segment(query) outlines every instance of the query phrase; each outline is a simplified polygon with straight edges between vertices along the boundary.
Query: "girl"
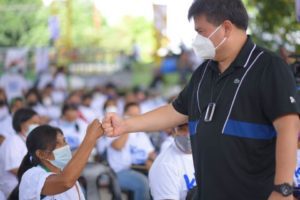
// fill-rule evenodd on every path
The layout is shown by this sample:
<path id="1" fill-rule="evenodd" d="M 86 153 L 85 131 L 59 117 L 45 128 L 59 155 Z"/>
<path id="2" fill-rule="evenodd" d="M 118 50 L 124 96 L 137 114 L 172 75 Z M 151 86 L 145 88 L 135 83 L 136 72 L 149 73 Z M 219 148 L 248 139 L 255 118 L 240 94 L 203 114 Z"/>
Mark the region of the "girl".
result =
<path id="1" fill-rule="evenodd" d="M 86 135 L 80 147 L 73 157 L 69 146 L 65 141 L 63 134 L 61 130 L 47 125 L 40 126 L 34 129 L 27 138 L 26 144 L 28 151 L 21 164 L 18 175 L 19 183 L 19 200 L 39 199 L 48 200 L 52 199 L 59 200 L 85 200 L 84 196 L 77 181 L 82 171 L 95 144 L 97 139 L 103 135 L 103 130 L 101 124 L 98 120 L 95 120 L 88 126 Z"/>

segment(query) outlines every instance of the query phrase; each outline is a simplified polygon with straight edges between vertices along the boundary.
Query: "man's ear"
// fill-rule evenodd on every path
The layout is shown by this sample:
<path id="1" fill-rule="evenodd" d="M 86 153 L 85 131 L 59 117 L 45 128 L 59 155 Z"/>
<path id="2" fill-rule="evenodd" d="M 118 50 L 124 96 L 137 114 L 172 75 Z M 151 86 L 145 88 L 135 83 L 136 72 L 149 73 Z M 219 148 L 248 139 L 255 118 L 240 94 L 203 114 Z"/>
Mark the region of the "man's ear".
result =
<path id="1" fill-rule="evenodd" d="M 225 29 L 225 37 L 228 37 L 226 38 L 230 37 L 232 31 L 234 27 L 234 26 L 230 20 L 225 20 L 223 23 L 223 25 Z"/>

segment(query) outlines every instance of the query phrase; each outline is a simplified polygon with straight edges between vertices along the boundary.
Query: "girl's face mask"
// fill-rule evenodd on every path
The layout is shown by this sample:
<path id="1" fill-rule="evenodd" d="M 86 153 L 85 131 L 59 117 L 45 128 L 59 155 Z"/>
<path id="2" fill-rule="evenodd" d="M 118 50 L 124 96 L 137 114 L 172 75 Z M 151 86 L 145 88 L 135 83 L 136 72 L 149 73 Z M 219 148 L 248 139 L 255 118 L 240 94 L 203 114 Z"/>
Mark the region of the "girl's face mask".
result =
<path id="1" fill-rule="evenodd" d="M 56 159 L 52 160 L 48 160 L 51 164 L 60 169 L 63 170 L 64 168 L 69 162 L 72 158 L 72 153 L 69 145 L 65 145 L 65 146 L 58 148 L 53 151 L 54 157 Z"/>

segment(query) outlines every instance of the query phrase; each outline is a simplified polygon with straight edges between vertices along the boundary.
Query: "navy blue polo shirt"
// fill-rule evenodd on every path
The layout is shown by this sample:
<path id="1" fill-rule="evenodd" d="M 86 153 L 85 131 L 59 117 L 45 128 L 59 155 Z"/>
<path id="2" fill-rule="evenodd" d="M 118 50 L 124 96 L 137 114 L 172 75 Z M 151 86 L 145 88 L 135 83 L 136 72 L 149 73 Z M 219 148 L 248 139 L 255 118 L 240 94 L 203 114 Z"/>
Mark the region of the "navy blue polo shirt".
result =
<path id="1" fill-rule="evenodd" d="M 284 115 L 300 112 L 295 82 L 289 67 L 276 55 L 254 44 L 249 37 L 236 58 L 225 72 L 219 73 L 217 61 L 208 60 L 201 65 L 194 73 L 190 81 L 173 103 L 174 108 L 179 112 L 188 116 L 196 178 L 199 191 L 199 199 L 204 200 L 266 200 L 272 191 L 275 172 L 275 154 L 276 132 L 272 123 L 277 118 Z M 209 103 L 215 104 L 212 120 L 208 122 L 204 120 Z"/>

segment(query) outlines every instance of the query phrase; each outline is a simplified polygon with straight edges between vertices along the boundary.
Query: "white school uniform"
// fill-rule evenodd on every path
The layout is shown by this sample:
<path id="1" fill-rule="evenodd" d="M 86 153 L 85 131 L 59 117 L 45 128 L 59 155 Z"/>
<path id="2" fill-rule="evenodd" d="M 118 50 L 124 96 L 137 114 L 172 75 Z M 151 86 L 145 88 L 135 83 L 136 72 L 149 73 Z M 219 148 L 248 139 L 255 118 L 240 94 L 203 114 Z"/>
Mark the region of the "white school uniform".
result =
<path id="1" fill-rule="evenodd" d="M 0 147 L 0 190 L 4 193 L 7 198 L 11 192 L 16 186 L 18 183 L 16 176 L 9 172 L 10 170 L 18 168 L 27 152 L 27 150 L 24 137 L 23 139 L 19 134 L 15 134 L 4 140 L 3 144 Z"/>
<path id="2" fill-rule="evenodd" d="M 155 200 L 169 199 L 178 200 L 185 200 L 188 190 L 197 184 L 196 183 L 194 173 L 194 168 L 193 163 L 192 154 L 186 154 L 178 149 L 175 143 L 172 143 L 169 147 L 158 156 L 151 167 L 149 173 L 149 182 L 151 193 L 154 199 Z"/>
<path id="3" fill-rule="evenodd" d="M 41 198 L 41 192 L 47 178 L 49 176 L 55 173 L 49 172 L 48 172 L 40 166 L 36 166 L 28 170 L 23 174 L 19 188 L 19 200 L 40 200 Z M 78 182 L 77 181 L 75 186 L 64 192 L 56 195 L 48 196 L 44 197 L 43 200 L 80 200 L 85 200 L 85 198 Z"/>

